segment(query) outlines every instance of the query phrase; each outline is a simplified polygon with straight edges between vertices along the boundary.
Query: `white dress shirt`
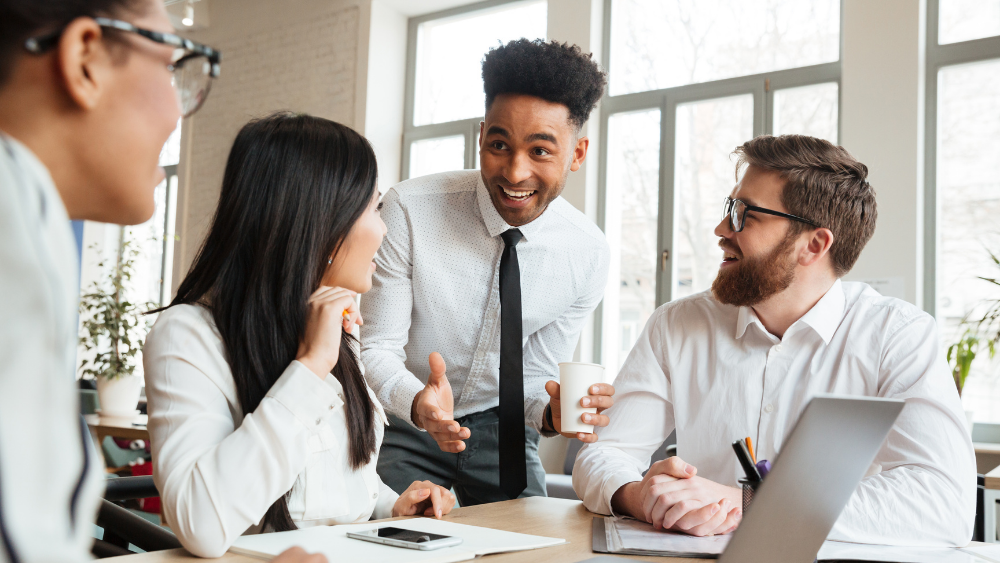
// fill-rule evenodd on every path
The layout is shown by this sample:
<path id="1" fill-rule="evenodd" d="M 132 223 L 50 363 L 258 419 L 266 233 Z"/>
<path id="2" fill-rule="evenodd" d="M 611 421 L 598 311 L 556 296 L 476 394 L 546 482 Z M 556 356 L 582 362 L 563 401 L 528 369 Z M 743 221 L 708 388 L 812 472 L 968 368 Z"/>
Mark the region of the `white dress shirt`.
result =
<path id="1" fill-rule="evenodd" d="M 291 363 L 252 413 L 242 413 L 231 371 L 225 357 L 224 345 L 209 311 L 202 306 L 178 305 L 161 313 L 147 338 L 143 352 L 154 475 L 163 503 L 163 516 L 187 550 L 202 557 L 220 557 L 240 534 L 262 532 L 261 519 L 274 501 L 291 489 L 287 508 L 298 527 L 351 523 L 388 517 L 398 495 L 382 483 L 375 470 L 386 419 L 379 402 L 369 388 L 376 412 L 376 450 L 369 463 L 358 471 L 351 468 L 348 459 L 349 446 L 342 387 L 332 374 L 322 380 L 297 360 Z"/>
<path id="2" fill-rule="evenodd" d="M 94 523 L 103 486 L 101 459 L 94 448 L 80 414 L 78 389 L 75 379 L 79 291 L 77 250 L 66 209 L 46 167 L 25 146 L 0 133 L 0 537 L 0 562 L 75 561 L 90 559 Z"/>
<path id="3" fill-rule="evenodd" d="M 381 215 L 389 231 L 376 257 L 377 266 L 372 289 L 360 299 L 364 323 L 361 327 L 362 357 L 369 382 L 389 411 L 409 423 L 413 398 L 424 386 L 429 375 L 428 356 L 433 352 L 442 353 L 454 395 L 456 418 L 496 407 L 499 403 L 500 308 L 499 291 L 499 264 L 504 244 L 499 235 L 511 228 L 497 212 L 477 169 L 431 175 L 403 182 L 385 193 Z M 586 318 L 603 297 L 610 256 L 604 235 L 588 218 L 559 196 L 535 221 L 519 227 L 524 238 L 516 245 L 521 282 L 525 413 L 526 425 L 540 431 L 543 411 L 548 401 L 544 382 L 558 377 L 558 362 L 570 361 Z"/>
<path id="4" fill-rule="evenodd" d="M 742 472 L 730 445 L 736 438 L 753 437 L 757 458 L 773 460 L 809 400 L 820 393 L 905 399 L 906 404 L 873 464 L 844 509 L 828 539 L 866 543 L 962 546 L 971 538 L 976 505 L 975 458 L 959 397 L 941 353 L 934 319 L 907 302 L 882 296 L 865 284 L 837 281 L 818 303 L 787 330 L 782 340 L 767 332 L 751 308 L 722 305 L 708 292 L 665 304 L 652 315 L 617 377 L 615 405 L 607 411 L 611 425 L 597 430 L 599 441 L 582 448 L 572 472 L 575 490 L 590 510 L 608 514 L 612 495 L 624 484 L 640 480 L 654 450 L 676 429 L 678 456 L 698 468 L 698 476 L 733 487 Z"/>

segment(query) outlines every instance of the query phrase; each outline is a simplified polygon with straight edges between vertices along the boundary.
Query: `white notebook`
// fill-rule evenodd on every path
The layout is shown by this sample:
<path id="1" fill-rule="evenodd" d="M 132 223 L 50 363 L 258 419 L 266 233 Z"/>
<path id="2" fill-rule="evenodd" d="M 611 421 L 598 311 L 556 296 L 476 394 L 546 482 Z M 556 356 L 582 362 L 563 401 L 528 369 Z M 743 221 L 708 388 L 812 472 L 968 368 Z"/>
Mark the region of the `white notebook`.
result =
<path id="1" fill-rule="evenodd" d="M 331 526 L 319 526 L 293 531 L 241 536 L 228 551 L 269 560 L 290 547 L 299 546 L 309 552 L 323 553 L 331 561 L 364 561 L 368 563 L 398 563 L 421 562 L 446 563 L 470 560 L 478 556 L 497 553 L 529 550 L 559 545 L 567 542 L 563 539 L 521 534 L 427 518 L 416 518 L 389 522 L 371 523 Z M 429 551 L 423 551 L 389 546 L 348 538 L 345 534 L 385 526 L 389 526 L 457 537 L 463 540 L 462 544 L 452 547 Z"/>

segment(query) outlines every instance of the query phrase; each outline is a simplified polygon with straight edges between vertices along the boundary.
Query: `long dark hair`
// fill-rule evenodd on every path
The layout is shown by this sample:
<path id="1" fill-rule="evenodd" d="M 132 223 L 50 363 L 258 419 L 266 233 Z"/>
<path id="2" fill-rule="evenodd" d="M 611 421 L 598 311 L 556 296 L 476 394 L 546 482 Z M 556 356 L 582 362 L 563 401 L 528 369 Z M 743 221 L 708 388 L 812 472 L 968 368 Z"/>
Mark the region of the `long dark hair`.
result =
<path id="1" fill-rule="evenodd" d="M 318 288 L 331 256 L 341 247 L 350 230 L 369 205 L 376 189 L 377 170 L 375 155 L 367 139 L 346 126 L 321 118 L 300 114 L 280 113 L 249 122 L 238 133 L 227 161 L 219 203 L 208 237 L 170 305 L 201 304 L 210 310 L 223 341 L 243 414 L 252 412 L 295 357 L 308 313 L 308 298 Z M 367 464 L 375 452 L 374 406 L 366 388 L 354 347 L 356 340 L 345 331 L 341 340 L 339 360 L 331 372 L 344 388 L 349 441 L 349 463 L 355 470 Z M 267 510 L 263 523 L 276 531 L 296 529 L 288 510 L 286 493 Z"/>

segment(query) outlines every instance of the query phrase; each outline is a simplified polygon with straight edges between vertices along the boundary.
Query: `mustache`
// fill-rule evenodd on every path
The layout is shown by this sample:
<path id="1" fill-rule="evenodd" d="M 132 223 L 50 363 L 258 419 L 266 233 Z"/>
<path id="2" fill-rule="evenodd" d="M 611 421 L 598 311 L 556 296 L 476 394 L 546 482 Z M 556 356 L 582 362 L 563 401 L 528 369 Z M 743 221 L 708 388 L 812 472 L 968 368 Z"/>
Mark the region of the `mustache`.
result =
<path id="1" fill-rule="evenodd" d="M 729 253 L 735 255 L 739 258 L 743 258 L 742 253 L 737 247 L 730 245 L 726 239 L 720 238 L 718 245 L 720 248 Z"/>

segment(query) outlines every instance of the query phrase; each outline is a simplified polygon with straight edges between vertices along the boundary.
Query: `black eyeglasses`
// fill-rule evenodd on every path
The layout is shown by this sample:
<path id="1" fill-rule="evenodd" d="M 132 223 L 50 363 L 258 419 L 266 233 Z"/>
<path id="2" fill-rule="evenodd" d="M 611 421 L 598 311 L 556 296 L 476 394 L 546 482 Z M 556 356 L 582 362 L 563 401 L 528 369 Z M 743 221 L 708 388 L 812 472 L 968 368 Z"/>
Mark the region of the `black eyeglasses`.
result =
<path id="1" fill-rule="evenodd" d="M 724 216 L 728 216 L 730 221 L 730 226 L 734 232 L 741 232 L 745 225 L 745 219 L 747 211 L 752 211 L 785 218 L 807 224 L 820 229 L 820 225 L 810 220 L 801 217 L 747 204 L 741 200 L 732 198 L 727 196 L 725 199 Z"/>
<path id="2" fill-rule="evenodd" d="M 171 65 L 167 68 L 173 73 L 173 83 L 182 115 L 188 117 L 198 110 L 204 102 L 210 90 L 212 80 L 220 75 L 221 52 L 209 47 L 176 35 L 139 28 L 127 22 L 96 16 L 93 20 L 102 27 L 138 34 L 157 43 L 175 47 Z M 26 50 L 34 54 L 43 54 L 57 45 L 63 29 L 48 34 L 27 39 L 23 45 Z"/>

